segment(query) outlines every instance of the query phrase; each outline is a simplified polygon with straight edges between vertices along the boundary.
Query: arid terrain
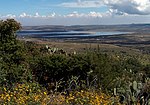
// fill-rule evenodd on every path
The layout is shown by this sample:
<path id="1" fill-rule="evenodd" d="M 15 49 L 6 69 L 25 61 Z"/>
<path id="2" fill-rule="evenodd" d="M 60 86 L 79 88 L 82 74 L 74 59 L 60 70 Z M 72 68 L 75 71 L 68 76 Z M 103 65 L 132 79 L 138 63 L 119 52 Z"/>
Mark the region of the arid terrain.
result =
<path id="1" fill-rule="evenodd" d="M 115 54 L 117 53 L 125 55 L 138 56 L 136 55 L 140 56 L 139 58 L 143 59 L 143 61 L 147 63 L 148 62 L 150 61 L 149 57 L 147 57 L 150 53 L 150 25 L 137 25 L 131 24 L 133 25 L 125 25 L 105 26 L 60 26 L 36 26 L 30 27 L 32 26 L 27 27 L 23 27 L 23 30 L 40 30 L 53 32 L 62 31 L 87 31 L 91 32 L 98 31 L 115 31 L 132 32 L 128 34 L 118 35 L 113 35 L 101 36 L 89 38 L 40 38 L 39 36 L 39 38 L 28 35 L 29 36 L 19 37 L 20 40 L 28 41 L 31 41 L 45 46 L 46 45 L 50 46 L 49 47 L 62 49 L 68 52 L 72 52 L 71 53 L 75 51 L 81 52 L 98 50 L 101 52 L 106 53 Z"/>

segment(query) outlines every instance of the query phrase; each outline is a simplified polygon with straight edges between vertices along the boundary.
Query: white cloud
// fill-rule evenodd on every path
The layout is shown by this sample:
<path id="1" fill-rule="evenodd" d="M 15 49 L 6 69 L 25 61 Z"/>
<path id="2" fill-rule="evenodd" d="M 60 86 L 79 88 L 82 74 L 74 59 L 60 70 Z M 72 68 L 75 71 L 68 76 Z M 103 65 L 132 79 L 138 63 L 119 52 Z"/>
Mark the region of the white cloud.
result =
<path id="1" fill-rule="evenodd" d="M 80 17 L 87 18 L 99 18 L 103 17 L 103 14 L 102 13 L 93 11 L 86 14 L 87 13 L 78 13 L 77 11 L 73 11 L 75 12 L 65 15 L 63 16 L 66 17 L 71 17 L 82 18 Z"/>
<path id="2" fill-rule="evenodd" d="M 32 17 L 32 16 L 25 13 L 23 13 L 18 16 L 21 18 L 28 17 Z"/>
<path id="3" fill-rule="evenodd" d="M 66 18 L 68 17 L 77 18 L 99 18 L 112 16 L 113 13 L 109 11 L 108 11 L 105 13 L 98 12 L 92 11 L 91 11 L 88 13 L 79 13 L 78 11 L 75 11 L 73 12 L 62 16 Z M 60 17 L 62 17 L 61 15 Z"/>
<path id="4" fill-rule="evenodd" d="M 117 15 L 132 14 L 145 15 L 149 15 L 150 13 L 150 0 L 76 0 L 76 2 L 65 2 L 59 5 L 60 6 L 64 7 L 77 8 L 88 8 L 93 7 L 97 8 L 105 5 L 108 8 L 114 11 L 113 13 L 116 13 Z"/>
<path id="5" fill-rule="evenodd" d="M 60 6 L 66 7 L 77 8 L 86 8 L 95 7 L 99 7 L 103 5 L 102 1 L 100 0 L 78 0 L 75 2 L 66 2 L 59 5 Z"/>
<path id="6" fill-rule="evenodd" d="M 28 14 L 24 12 L 24 13 L 21 14 L 17 17 L 22 18 L 49 18 L 56 17 L 57 16 L 55 12 L 52 13 L 46 16 L 47 15 L 41 15 L 37 12 L 33 15 Z M 58 16 L 59 16 L 59 15 L 58 14 Z"/>
<path id="7" fill-rule="evenodd" d="M 103 14 L 98 12 L 93 12 L 95 11 L 91 12 L 88 14 L 88 16 L 93 17 L 103 17 Z"/>
<path id="8" fill-rule="evenodd" d="M 35 17 L 41 17 L 37 11 L 34 16 Z"/>
<path id="9" fill-rule="evenodd" d="M 33 18 L 46 18 L 48 16 L 42 15 L 41 15 L 37 12 L 36 11 L 35 15 L 31 16 Z"/>
<path id="10" fill-rule="evenodd" d="M 54 12 L 50 14 L 46 15 L 41 15 L 37 12 L 36 11 L 35 15 L 31 15 L 26 13 L 25 12 L 21 14 L 18 16 L 12 15 L 0 16 L 2 18 L 9 17 L 7 16 L 14 18 L 46 18 L 44 19 L 49 18 L 56 18 L 61 17 L 59 18 L 64 17 L 65 18 L 69 17 L 78 18 L 83 18 L 81 17 L 86 18 L 100 18 L 107 15 L 106 14 L 108 15 L 108 13 L 105 14 L 105 13 L 103 13 L 92 11 L 88 13 L 79 13 L 76 11 L 73 12 L 65 15 L 56 14 L 55 12 Z"/>
<path id="11" fill-rule="evenodd" d="M 116 9 L 108 9 L 110 10 L 106 12 L 106 14 L 111 16 L 120 15 L 126 16 L 130 14 L 123 12 L 119 11 Z"/>
<path id="12" fill-rule="evenodd" d="M 146 15 L 150 14 L 150 0 L 104 0 L 104 4 L 106 5 L 113 10 L 117 11 L 118 14 L 123 13 L 131 14 Z"/>
<path id="13" fill-rule="evenodd" d="M 77 17 L 75 18 L 81 17 L 85 17 L 85 14 L 83 13 L 79 13 L 76 11 L 73 12 L 63 16 L 66 17 Z"/>
<path id="14" fill-rule="evenodd" d="M 4 16 L 1 16 L 1 18 L 16 18 L 16 15 L 10 14 L 8 14 Z"/>
<path id="15" fill-rule="evenodd" d="M 48 15 L 47 17 L 49 18 L 53 18 L 57 16 L 55 12 L 53 12 L 53 13 Z M 60 16 L 60 15 L 59 14 L 59 16 Z"/>

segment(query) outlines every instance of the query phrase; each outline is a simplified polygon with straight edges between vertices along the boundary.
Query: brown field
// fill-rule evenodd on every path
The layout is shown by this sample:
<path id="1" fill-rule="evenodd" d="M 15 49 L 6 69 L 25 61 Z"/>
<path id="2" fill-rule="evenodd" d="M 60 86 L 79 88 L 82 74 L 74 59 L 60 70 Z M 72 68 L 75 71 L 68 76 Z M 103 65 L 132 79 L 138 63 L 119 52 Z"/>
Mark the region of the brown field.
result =
<path id="1" fill-rule="evenodd" d="M 127 55 L 137 57 L 138 55 L 138 57 L 143 64 L 148 64 L 150 61 L 150 34 L 143 34 L 138 33 L 138 34 L 120 35 L 106 36 L 102 36 L 94 38 L 80 39 L 51 39 L 33 38 L 29 37 L 19 38 L 19 40 L 27 41 L 31 41 L 37 44 L 39 44 L 43 46 L 47 45 L 52 48 L 55 48 L 62 49 L 67 52 L 69 53 L 73 53 L 74 51 L 82 53 L 84 52 L 91 51 L 98 51 L 102 53 Z"/>

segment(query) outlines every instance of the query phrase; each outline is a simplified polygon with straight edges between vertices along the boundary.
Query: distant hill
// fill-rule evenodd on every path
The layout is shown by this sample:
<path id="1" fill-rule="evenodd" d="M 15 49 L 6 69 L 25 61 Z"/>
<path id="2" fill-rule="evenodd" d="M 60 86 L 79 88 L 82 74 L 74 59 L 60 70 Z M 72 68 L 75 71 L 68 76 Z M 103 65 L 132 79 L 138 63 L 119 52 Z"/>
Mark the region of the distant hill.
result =
<path id="1" fill-rule="evenodd" d="M 23 30 L 41 30 L 46 31 L 50 31 L 54 32 L 53 31 L 57 32 L 57 31 L 61 32 L 72 31 L 122 31 L 135 32 L 146 33 L 150 33 L 150 24 L 125 24 L 121 25 L 80 25 L 68 26 L 54 25 L 50 25 L 34 26 L 23 26 Z"/>

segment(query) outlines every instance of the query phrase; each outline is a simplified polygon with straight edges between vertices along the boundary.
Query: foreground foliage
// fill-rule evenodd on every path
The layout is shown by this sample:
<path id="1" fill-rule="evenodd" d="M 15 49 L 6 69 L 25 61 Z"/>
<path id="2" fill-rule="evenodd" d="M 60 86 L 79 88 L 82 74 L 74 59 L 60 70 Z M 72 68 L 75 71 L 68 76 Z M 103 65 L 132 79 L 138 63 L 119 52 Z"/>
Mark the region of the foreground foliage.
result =
<path id="1" fill-rule="evenodd" d="M 1 89 L 0 90 L 2 92 L 0 95 L 0 103 L 4 105 L 40 105 L 86 105 L 104 105 L 113 104 L 113 103 L 117 105 L 119 103 L 117 98 L 111 97 L 101 92 L 97 91 L 84 90 L 78 91 L 73 92 L 69 93 L 69 95 L 65 95 L 68 93 L 62 92 L 64 93 L 54 93 L 48 94 L 46 90 L 41 90 L 37 83 L 27 84 L 23 83 L 25 84 L 16 84 L 10 89 L 6 89 L 8 88 L 4 87 Z"/>

